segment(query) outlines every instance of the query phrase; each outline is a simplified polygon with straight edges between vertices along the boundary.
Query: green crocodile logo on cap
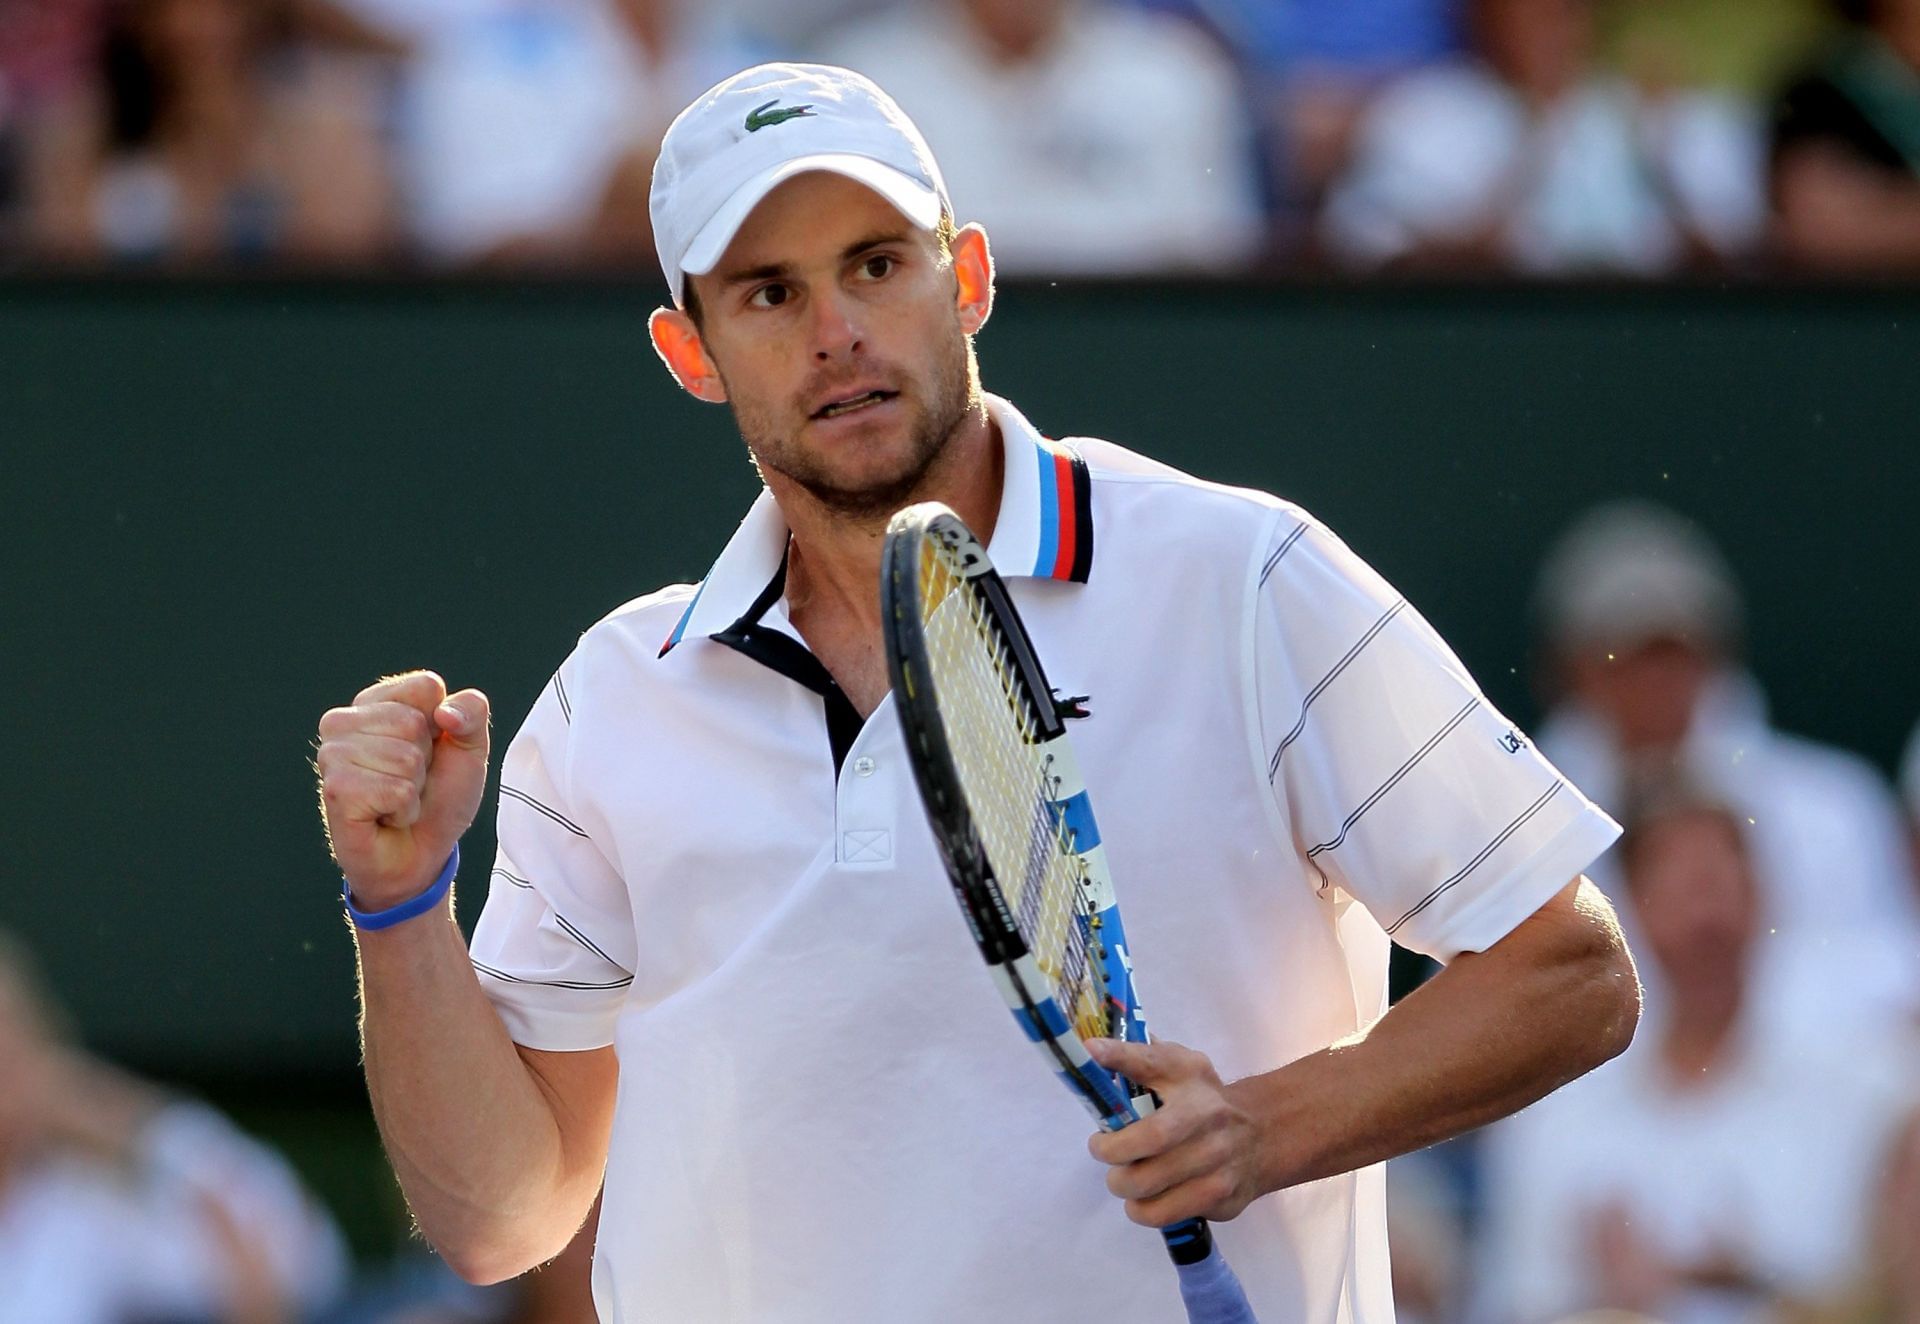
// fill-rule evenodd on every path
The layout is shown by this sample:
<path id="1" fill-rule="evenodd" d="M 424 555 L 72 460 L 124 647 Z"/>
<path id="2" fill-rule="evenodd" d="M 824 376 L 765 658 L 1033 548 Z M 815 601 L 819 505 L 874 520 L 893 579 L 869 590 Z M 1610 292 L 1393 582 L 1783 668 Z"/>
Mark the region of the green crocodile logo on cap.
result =
<path id="1" fill-rule="evenodd" d="M 751 111 L 746 118 L 745 127 L 749 133 L 799 117 L 813 115 L 813 109 L 810 104 L 780 109 L 770 109 L 778 105 L 778 99 L 767 102 Z"/>

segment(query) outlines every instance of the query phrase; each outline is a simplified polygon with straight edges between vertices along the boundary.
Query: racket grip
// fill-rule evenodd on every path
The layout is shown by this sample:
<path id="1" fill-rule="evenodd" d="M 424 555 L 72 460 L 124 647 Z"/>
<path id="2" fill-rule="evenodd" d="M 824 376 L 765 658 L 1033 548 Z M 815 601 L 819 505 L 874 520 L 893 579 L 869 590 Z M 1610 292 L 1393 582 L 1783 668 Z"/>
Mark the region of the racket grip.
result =
<path id="1" fill-rule="evenodd" d="M 1215 1250 L 1209 1228 L 1204 1219 L 1190 1219 L 1161 1230 L 1179 1276 L 1181 1293 L 1189 1324 L 1258 1324 L 1239 1281 L 1224 1256 Z"/>

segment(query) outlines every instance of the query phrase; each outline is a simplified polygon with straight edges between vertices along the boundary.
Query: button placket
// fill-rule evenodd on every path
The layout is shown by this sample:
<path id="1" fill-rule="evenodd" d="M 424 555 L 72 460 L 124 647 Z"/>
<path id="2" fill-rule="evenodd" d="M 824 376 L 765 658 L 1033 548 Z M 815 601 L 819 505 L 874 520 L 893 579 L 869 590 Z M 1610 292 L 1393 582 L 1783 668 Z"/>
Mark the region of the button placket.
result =
<path id="1" fill-rule="evenodd" d="M 866 750 L 883 738 L 884 723 L 893 720 L 890 714 L 877 712 L 869 718 L 844 765 L 845 772 L 836 789 L 837 858 L 841 864 L 856 867 L 884 867 L 893 863 L 896 790 L 891 781 L 891 762 L 883 772 L 882 760 Z"/>

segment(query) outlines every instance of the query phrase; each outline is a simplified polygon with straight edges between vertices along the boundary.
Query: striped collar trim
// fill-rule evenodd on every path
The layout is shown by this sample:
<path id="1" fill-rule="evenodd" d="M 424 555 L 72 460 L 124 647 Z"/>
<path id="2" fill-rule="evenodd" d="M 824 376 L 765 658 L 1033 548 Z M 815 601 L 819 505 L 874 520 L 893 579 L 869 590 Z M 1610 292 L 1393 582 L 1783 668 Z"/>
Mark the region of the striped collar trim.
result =
<path id="1" fill-rule="evenodd" d="M 995 396 L 986 396 L 988 411 L 1000 428 L 1005 454 L 1005 476 L 1001 505 L 988 552 L 1002 577 L 1046 578 L 1083 583 L 1090 577 L 1094 546 L 1090 475 L 1085 460 L 1072 445 L 1043 437 L 1011 404 Z"/>
<path id="2" fill-rule="evenodd" d="M 1090 576 L 1094 546 L 1091 479 L 1086 461 L 1072 445 L 1043 437 L 1007 400 L 988 394 L 984 402 L 1001 435 L 1005 461 L 1001 505 L 988 551 L 1002 578 L 1045 578 L 1084 584 Z M 788 541 L 787 526 L 770 492 L 763 489 L 661 647 L 662 658 L 685 638 L 710 636 L 728 629 L 752 608 L 782 564 Z"/>

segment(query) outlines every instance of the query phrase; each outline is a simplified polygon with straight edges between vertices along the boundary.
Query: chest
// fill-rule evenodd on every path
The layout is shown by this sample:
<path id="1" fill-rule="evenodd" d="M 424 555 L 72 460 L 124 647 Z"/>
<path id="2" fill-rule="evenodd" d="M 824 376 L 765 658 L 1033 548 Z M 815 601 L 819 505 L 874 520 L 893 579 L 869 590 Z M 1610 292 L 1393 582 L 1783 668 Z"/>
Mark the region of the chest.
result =
<path id="1" fill-rule="evenodd" d="M 808 649 L 832 674 L 862 718 L 850 736 L 835 730 L 831 697 L 715 639 L 688 641 L 672 654 L 674 685 L 594 712 L 576 709 L 575 796 L 589 830 L 626 883 L 635 922 L 637 1003 L 655 1004 L 740 970 L 770 968 L 853 945 L 862 961 L 896 959 L 912 971 L 918 952 L 941 950 L 968 973 L 979 960 L 966 943 L 911 771 L 877 639 L 814 629 Z M 1311 887 L 1293 887 L 1258 796 L 1267 786 L 1255 768 L 1241 723 L 1234 649 L 1192 645 L 1132 649 L 1091 616 L 1071 588 L 1040 585 L 1019 602 L 1059 694 L 1087 697 L 1068 729 L 1091 794 L 1136 949 L 1160 971 L 1219 967 L 1217 938 L 1224 931 L 1292 933 L 1316 945 L 1325 926 Z M 1251 965 L 1270 967 L 1274 945 L 1248 943 Z M 1178 987 L 1164 976 L 1153 986 L 1164 1005 Z"/>

